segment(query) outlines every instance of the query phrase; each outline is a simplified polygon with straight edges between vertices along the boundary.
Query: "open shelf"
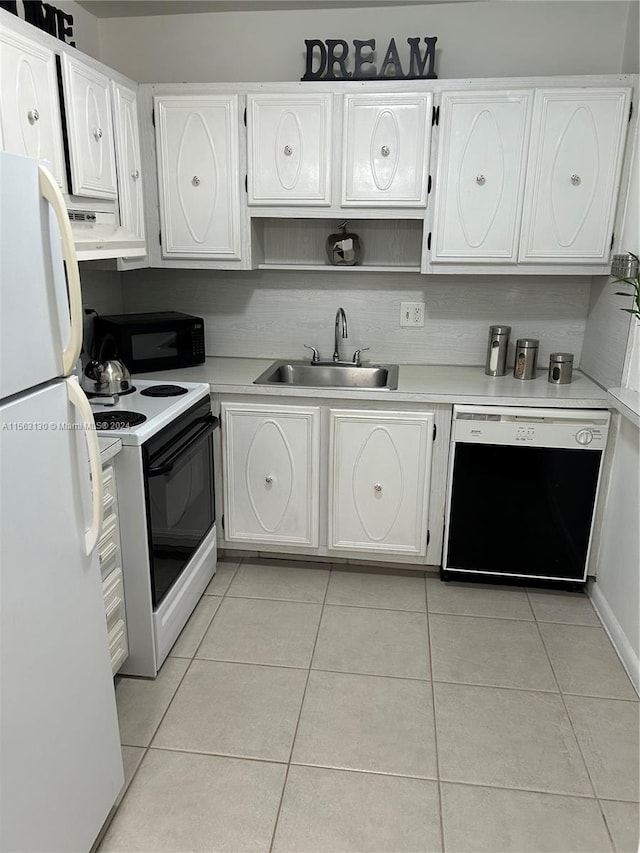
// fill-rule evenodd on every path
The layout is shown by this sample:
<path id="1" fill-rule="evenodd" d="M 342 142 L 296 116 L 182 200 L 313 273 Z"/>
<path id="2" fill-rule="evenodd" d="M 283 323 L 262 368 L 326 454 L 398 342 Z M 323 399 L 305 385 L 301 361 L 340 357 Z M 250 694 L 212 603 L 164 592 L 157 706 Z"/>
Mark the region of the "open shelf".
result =
<path id="1" fill-rule="evenodd" d="M 359 235 L 361 246 L 361 262 L 356 266 L 335 266 L 329 263 L 325 249 L 326 240 L 329 234 L 338 232 L 339 219 L 258 218 L 252 220 L 254 262 L 258 269 L 267 269 L 321 271 L 401 272 L 420 273 L 423 232 L 423 221 L 414 219 L 347 219 L 349 232 Z"/>

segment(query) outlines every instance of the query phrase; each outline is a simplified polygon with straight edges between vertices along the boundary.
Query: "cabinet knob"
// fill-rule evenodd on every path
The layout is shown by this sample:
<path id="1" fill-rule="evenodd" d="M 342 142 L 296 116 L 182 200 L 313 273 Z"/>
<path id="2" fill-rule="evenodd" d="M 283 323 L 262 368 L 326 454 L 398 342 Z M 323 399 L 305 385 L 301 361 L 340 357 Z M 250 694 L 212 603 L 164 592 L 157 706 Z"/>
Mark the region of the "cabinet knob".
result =
<path id="1" fill-rule="evenodd" d="M 581 184 L 581 179 L 579 175 L 575 174 L 572 174 L 570 178 L 570 183 L 571 181 L 572 185 L 577 186 Z"/>
<path id="2" fill-rule="evenodd" d="M 382 485 L 378 483 L 377 482 L 374 486 L 374 491 L 378 493 L 382 492 Z"/>
<path id="3" fill-rule="evenodd" d="M 140 175 L 140 173 L 138 169 L 134 169 L 131 173 L 131 178 L 134 180 L 138 180 Z"/>
<path id="4" fill-rule="evenodd" d="M 37 109 L 33 109 L 28 112 L 27 116 L 29 121 L 32 125 L 39 120 L 39 112 Z"/>
<path id="5" fill-rule="evenodd" d="M 486 178 L 483 174 L 479 174 L 476 178 L 476 182 L 479 186 L 483 186 L 486 182 Z"/>
<path id="6" fill-rule="evenodd" d="M 96 141 L 99 141 L 102 137 L 103 133 L 101 128 L 99 127 L 98 127 L 94 129 L 93 134 Z"/>
<path id="7" fill-rule="evenodd" d="M 291 156 L 293 152 L 293 148 L 289 145 L 285 145 L 283 150 L 286 157 L 287 156 Z"/>
<path id="8" fill-rule="evenodd" d="M 381 148 L 381 155 L 384 157 L 388 157 L 390 154 L 390 149 L 388 146 L 384 145 Z"/>
<path id="9" fill-rule="evenodd" d="M 199 177 L 197 176 L 193 176 L 192 181 L 191 181 L 193 186 L 199 186 L 201 182 Z"/>
<path id="10" fill-rule="evenodd" d="M 273 477 L 270 475 L 269 475 L 265 477 L 265 482 L 267 485 L 271 485 L 273 482 Z"/>

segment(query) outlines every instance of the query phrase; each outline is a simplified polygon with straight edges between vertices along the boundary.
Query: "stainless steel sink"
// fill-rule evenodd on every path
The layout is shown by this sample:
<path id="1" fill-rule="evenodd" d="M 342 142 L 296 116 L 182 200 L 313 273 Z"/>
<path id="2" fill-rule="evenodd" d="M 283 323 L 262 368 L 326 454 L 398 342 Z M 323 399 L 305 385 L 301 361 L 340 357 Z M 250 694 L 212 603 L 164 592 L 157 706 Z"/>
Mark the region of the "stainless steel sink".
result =
<path id="1" fill-rule="evenodd" d="M 253 384 L 282 385 L 319 388 L 318 387 L 395 390 L 398 383 L 398 365 L 368 364 L 358 366 L 353 364 L 313 363 L 302 361 L 276 361 L 255 380 Z"/>

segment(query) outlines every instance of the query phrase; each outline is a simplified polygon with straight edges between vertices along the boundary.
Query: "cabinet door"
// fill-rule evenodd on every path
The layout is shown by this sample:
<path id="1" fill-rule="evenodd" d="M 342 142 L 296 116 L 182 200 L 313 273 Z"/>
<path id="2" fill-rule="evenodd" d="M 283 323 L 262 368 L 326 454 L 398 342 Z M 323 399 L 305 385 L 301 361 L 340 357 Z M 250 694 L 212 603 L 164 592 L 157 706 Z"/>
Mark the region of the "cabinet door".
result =
<path id="1" fill-rule="evenodd" d="M 0 81 L 1 89 L 0 112 L 2 147 L 7 152 L 48 161 L 55 179 L 62 190 L 66 192 L 66 181 L 55 60 L 53 52 L 4 28 L 0 32 Z"/>
<path id="2" fill-rule="evenodd" d="M 430 472 L 434 414 L 388 413 L 361 411 L 331 410 L 331 458 L 329 496 L 329 548 L 345 550 L 405 554 L 422 556 L 426 554 Z"/>
<path id="3" fill-rule="evenodd" d="M 247 102 L 248 134 L 248 185 L 249 205 L 330 205 L 331 115 L 332 95 L 300 95 L 249 95 Z"/>
<path id="4" fill-rule="evenodd" d="M 603 263 L 608 260 L 628 118 L 630 89 L 573 89 L 569 90 L 538 90 L 535 96 L 531 146 L 527 171 L 519 261 L 526 263 Z"/>
<path id="5" fill-rule="evenodd" d="M 120 212 L 120 221 L 122 226 L 143 240 L 145 235 L 141 167 L 141 162 L 136 92 L 124 85 L 112 82 L 113 113 L 116 145 L 118 197 Z"/>
<path id="6" fill-rule="evenodd" d="M 224 447 L 225 538 L 229 541 L 318 546 L 318 531 L 319 409 L 310 407 L 268 407 L 246 404 L 238 405 L 222 404 Z"/>
<path id="7" fill-rule="evenodd" d="M 441 137 L 435 185 L 434 240 L 432 262 L 517 262 L 526 157 L 529 131 L 532 91 L 515 92 L 444 93 L 441 105 Z"/>
<path id="8" fill-rule="evenodd" d="M 344 101 L 345 147 L 343 154 L 342 195 L 341 203 L 345 206 L 416 207 L 426 206 L 432 98 L 430 94 L 419 95 L 397 94 L 389 95 L 371 94 L 367 95 L 346 95 Z"/>
<path id="9" fill-rule="evenodd" d="M 63 77 L 72 184 L 71 192 L 75 195 L 99 198 L 117 198 L 115 155 L 109 83 L 108 78 L 67 54 L 61 56 Z"/>
<path id="10" fill-rule="evenodd" d="M 168 257 L 240 259 L 240 214 L 238 148 L 238 96 L 173 97 L 155 97 L 156 140 L 158 161 L 161 225 L 163 254 Z"/>

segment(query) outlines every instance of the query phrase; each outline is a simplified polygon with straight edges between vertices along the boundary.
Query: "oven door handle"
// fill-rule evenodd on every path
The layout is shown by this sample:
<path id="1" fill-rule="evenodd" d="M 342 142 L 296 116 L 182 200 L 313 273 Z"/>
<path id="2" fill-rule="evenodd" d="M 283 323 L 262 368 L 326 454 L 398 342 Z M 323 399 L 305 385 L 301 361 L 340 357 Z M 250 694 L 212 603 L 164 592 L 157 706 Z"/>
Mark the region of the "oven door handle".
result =
<path id="1" fill-rule="evenodd" d="M 158 465 L 149 467 L 147 471 L 147 477 L 153 477 L 170 473 L 179 457 L 192 446 L 214 431 L 219 426 L 219 419 L 212 415 L 208 415 L 203 425 L 185 441 L 180 444 L 170 455 L 165 461 Z"/>

